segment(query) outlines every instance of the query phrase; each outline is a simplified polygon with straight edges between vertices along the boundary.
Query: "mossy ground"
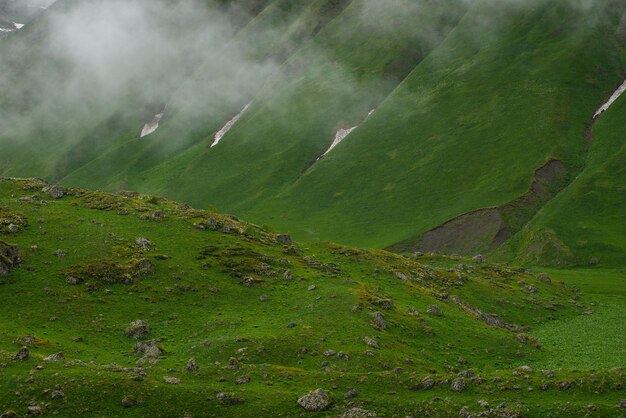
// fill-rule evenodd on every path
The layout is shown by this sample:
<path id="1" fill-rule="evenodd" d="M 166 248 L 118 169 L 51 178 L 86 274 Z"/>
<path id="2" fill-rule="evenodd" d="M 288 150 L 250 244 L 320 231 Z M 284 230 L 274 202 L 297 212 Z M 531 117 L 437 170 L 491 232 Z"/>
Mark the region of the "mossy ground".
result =
<path id="1" fill-rule="evenodd" d="M 623 358 L 619 357 L 622 336 L 609 331 L 596 333 L 594 346 L 607 345 L 603 353 L 574 349 L 565 357 L 558 346 L 582 335 L 580 321 L 615 319 L 624 299 L 614 298 L 612 315 L 605 316 L 593 291 L 582 286 L 586 272 L 551 272 L 552 285 L 537 279 L 534 274 L 509 266 L 474 263 L 467 259 L 425 256 L 413 259 L 381 251 L 369 251 L 328 244 L 304 246 L 279 240 L 277 234 L 228 216 L 198 210 L 167 200 L 132 193 L 112 194 L 68 189 L 64 198 L 54 201 L 25 181 L 0 181 L 0 206 L 24 214 L 29 224 L 17 234 L 1 234 L 2 240 L 20 246 L 23 263 L 2 279 L 0 314 L 0 406 L 24 414 L 29 406 L 44 405 L 45 414 L 63 416 L 297 416 L 306 413 L 295 403 L 298 397 L 318 387 L 326 388 L 334 399 L 330 410 L 320 415 L 338 415 L 355 405 L 385 416 L 456 416 L 464 405 L 472 411 L 484 410 L 476 401 L 485 400 L 493 407 L 503 402 L 523 416 L 620 416 L 623 412 L 615 407 L 624 396 Z M 67 272 L 85 272 L 85 266 L 109 267 L 113 273 L 136 258 L 148 260 L 154 268 L 130 281 L 102 279 L 100 274 L 88 274 L 77 284 L 67 283 Z M 123 333 L 130 321 L 143 319 L 151 325 L 148 340 L 157 339 L 165 353 L 156 361 L 133 352 L 136 341 Z M 519 328 L 514 331 L 491 327 L 452 301 L 457 300 Z M 235 393 L 243 402 L 232 406 L 216 399 L 217 392 Z M 467 387 L 461 394 L 451 390 L 450 381 L 465 373 Z M 31 357 L 23 362 L 11 359 L 24 343 L 30 347 Z M 438 382 L 432 390 L 414 390 L 427 374 Z M 46 362 L 42 359 L 61 350 L 66 358 L 61 362 Z M 386 329 L 376 329 L 373 312 L 384 314 Z M 184 368 L 190 358 L 195 358 L 201 369 L 191 373 Z M 66 397 L 53 400 L 50 393 L 58 384 Z M 360 392 L 355 399 L 343 399 L 350 387 Z M 442 316 L 427 313 L 429 305 L 442 308 Z M 166 384 L 164 377 L 180 377 L 181 384 Z M 373 338 L 381 348 L 367 346 L 364 337 Z M 523 364 L 533 368 L 531 373 L 515 372 Z M 561 277 L 572 281 L 582 292 L 561 282 Z M 232 357 L 241 365 L 236 370 L 228 367 Z M 596 288 L 612 283 L 613 272 Z M 250 377 L 250 383 L 236 384 L 239 377 Z M 544 375 L 540 369 L 554 369 L 554 376 Z M 151 244 L 139 245 L 136 238 L 146 238 Z M 600 317 L 582 314 L 592 308 Z M 611 324 L 605 329 L 618 331 L 619 325 Z M 325 355 L 330 349 L 346 355 Z"/>

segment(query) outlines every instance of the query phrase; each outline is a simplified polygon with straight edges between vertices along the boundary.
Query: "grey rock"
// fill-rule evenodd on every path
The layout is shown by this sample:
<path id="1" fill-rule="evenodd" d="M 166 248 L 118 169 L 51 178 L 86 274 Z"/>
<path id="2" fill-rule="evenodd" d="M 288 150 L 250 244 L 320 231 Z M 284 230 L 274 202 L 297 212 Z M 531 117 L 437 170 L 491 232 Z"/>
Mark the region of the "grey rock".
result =
<path id="1" fill-rule="evenodd" d="M 125 334 L 127 337 L 137 339 L 146 337 L 148 334 L 150 329 L 149 325 L 146 321 L 142 320 L 135 320 L 129 324 L 129 325 L 125 330 Z"/>
<path id="2" fill-rule="evenodd" d="M 146 238 L 142 237 L 138 238 L 135 240 L 137 246 L 142 249 L 148 249 L 152 247 L 152 242 Z"/>
<path id="3" fill-rule="evenodd" d="M 423 378 L 421 382 L 416 385 L 415 385 L 414 389 L 419 390 L 428 390 L 432 389 L 435 385 L 435 381 L 429 376 L 427 376 Z"/>
<path id="4" fill-rule="evenodd" d="M 432 305 L 427 307 L 427 312 L 433 315 L 439 316 L 443 316 L 443 310 L 436 306 Z"/>
<path id="5" fill-rule="evenodd" d="M 548 274 L 544 272 L 543 272 L 541 273 L 540 273 L 536 276 L 538 280 L 539 280 L 548 284 L 552 284 L 552 280 Z"/>
<path id="6" fill-rule="evenodd" d="M 340 415 L 340 418 L 377 418 L 377 414 L 375 412 L 356 407 L 352 408 Z"/>
<path id="7" fill-rule="evenodd" d="M 458 378 L 454 379 L 451 384 L 451 387 L 453 391 L 458 392 L 462 392 L 465 390 L 466 384 L 465 380 L 462 376 Z"/>
<path id="8" fill-rule="evenodd" d="M 189 359 L 185 367 L 186 370 L 190 372 L 195 372 L 199 370 L 199 365 L 196 359 L 194 358 L 190 358 L 192 359 Z"/>
<path id="9" fill-rule="evenodd" d="M 479 263 L 483 263 L 485 260 L 482 254 L 478 254 L 472 258 L 472 261 Z"/>
<path id="10" fill-rule="evenodd" d="M 351 399 L 359 396 L 359 392 L 355 389 L 351 388 L 344 394 L 344 399 Z"/>
<path id="11" fill-rule="evenodd" d="M 51 392 L 51 399 L 55 400 L 59 400 L 65 398 L 65 394 L 61 391 L 60 390 L 56 390 Z"/>
<path id="12" fill-rule="evenodd" d="M 303 408 L 307 411 L 316 412 L 320 412 L 324 411 L 329 408 L 331 403 L 330 398 L 326 391 L 320 388 L 319 388 L 299 398 L 297 402 Z"/>
<path id="13" fill-rule="evenodd" d="M 63 198 L 65 194 L 65 190 L 62 186 L 58 185 L 52 185 L 47 187 L 42 190 L 43 192 L 48 194 L 52 199 L 59 199 Z"/>
<path id="14" fill-rule="evenodd" d="M 181 379 L 174 377 L 170 377 L 166 376 L 165 378 L 164 376 L 164 382 L 168 384 L 177 385 L 182 383 Z"/>
<path id="15" fill-rule="evenodd" d="M 291 237 L 290 236 L 290 235 L 285 234 L 281 234 L 277 236 L 277 240 L 282 243 L 285 244 L 292 244 L 293 242 Z"/>
<path id="16" fill-rule="evenodd" d="M 138 342 L 136 343 L 134 348 L 136 353 L 140 353 L 144 354 L 147 358 L 155 359 L 159 357 L 164 354 L 164 350 L 160 346 L 159 342 L 156 340 L 148 340 L 150 341 Z"/>
<path id="17" fill-rule="evenodd" d="M 56 362 L 63 361 L 65 358 L 63 353 L 62 352 L 58 352 L 50 355 L 44 358 L 44 361 L 51 362 Z"/>
<path id="18" fill-rule="evenodd" d="M 11 358 L 14 360 L 22 361 L 28 359 L 30 355 L 30 351 L 29 351 L 28 347 L 23 347 Z"/>
<path id="19" fill-rule="evenodd" d="M 266 295 L 261 295 L 259 298 L 259 299 L 261 302 L 265 302 L 269 300 L 269 297 Z"/>
<path id="20" fill-rule="evenodd" d="M 363 341 L 369 346 L 376 349 L 380 349 L 380 346 L 378 342 L 374 339 L 370 337 L 366 336 L 367 337 L 364 337 Z"/>
<path id="21" fill-rule="evenodd" d="M 385 330 L 387 327 L 387 323 L 384 316 L 381 312 L 374 312 L 373 317 L 374 315 L 375 324 L 374 324 L 377 329 L 381 330 Z"/>

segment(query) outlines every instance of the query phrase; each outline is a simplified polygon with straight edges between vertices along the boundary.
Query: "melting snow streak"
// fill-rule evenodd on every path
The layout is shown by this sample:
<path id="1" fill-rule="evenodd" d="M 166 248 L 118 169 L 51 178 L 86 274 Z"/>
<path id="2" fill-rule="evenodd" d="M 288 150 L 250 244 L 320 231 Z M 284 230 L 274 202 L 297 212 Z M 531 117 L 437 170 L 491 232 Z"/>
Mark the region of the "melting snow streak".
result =
<path id="1" fill-rule="evenodd" d="M 164 111 L 156 115 L 155 116 L 151 121 L 145 124 L 143 128 L 141 133 L 140 138 L 142 138 L 155 132 L 159 127 L 159 125 L 165 113 L 165 109 Z"/>
<path id="2" fill-rule="evenodd" d="M 626 91 L 626 80 L 613 94 L 607 102 L 595 113 L 594 118 L 595 119 L 601 115 L 604 112 Z"/>
<path id="3" fill-rule="evenodd" d="M 239 114 L 238 114 L 229 121 L 228 121 L 224 127 L 215 134 L 213 143 L 211 144 L 211 148 L 217 145 L 223 138 L 232 128 L 240 119 L 243 115 L 250 107 L 251 103 L 248 103 Z"/>

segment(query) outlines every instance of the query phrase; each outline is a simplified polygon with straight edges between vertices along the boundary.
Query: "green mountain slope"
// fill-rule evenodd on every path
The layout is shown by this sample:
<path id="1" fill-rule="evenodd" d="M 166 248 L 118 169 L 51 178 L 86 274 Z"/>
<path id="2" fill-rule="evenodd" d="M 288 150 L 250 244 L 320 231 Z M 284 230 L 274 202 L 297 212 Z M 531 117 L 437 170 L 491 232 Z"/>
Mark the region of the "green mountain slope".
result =
<path id="1" fill-rule="evenodd" d="M 580 416 L 591 403 L 599 416 L 617 416 L 620 392 L 614 388 L 625 379 L 617 357 L 603 356 L 602 369 L 577 371 L 568 368 L 541 373 L 533 365 L 559 360 L 528 333 L 562 321 L 567 324 L 589 309 L 591 300 L 547 276 L 458 258 L 430 257 L 411 259 L 383 251 L 366 251 L 330 244 L 306 247 L 238 219 L 196 209 L 164 199 L 127 192 L 116 195 L 48 185 L 38 180 L 0 180 L 0 293 L 5 301 L 0 307 L 0 404 L 6 410 L 60 415 L 189 416 L 293 416 L 303 412 L 297 398 L 318 387 L 328 390 L 332 401 L 326 412 L 335 416 L 356 407 L 377 412 L 379 416 L 406 415 L 456 416 L 464 405 L 470 412 L 490 409 L 476 404 L 479 398 L 494 406 L 506 402 L 498 411 L 513 416 Z"/>
<path id="2" fill-rule="evenodd" d="M 570 213 L 561 192 L 581 179 L 595 177 L 585 135 L 594 113 L 626 75 L 624 2 L 610 1 L 592 5 L 584 2 L 536 0 L 527 2 L 473 1 L 391 1 L 383 3 L 370 0 L 297 2 L 279 0 L 242 2 L 245 13 L 225 2 L 197 2 L 191 19 L 185 2 L 175 2 L 169 15 L 157 18 L 166 49 L 185 39 L 181 50 L 159 56 L 159 48 L 148 50 L 155 55 L 119 72 L 123 77 L 102 90 L 96 74 L 50 53 L 61 40 L 45 36 L 56 31 L 54 10 L 0 45 L 7 57 L 1 63 L 10 75 L 4 76 L 0 104 L 11 116 L 0 134 L 0 174 L 43 177 L 71 185 L 109 190 L 135 189 L 187 201 L 197 207 L 213 205 L 256 222 L 274 225 L 305 241 L 327 240 L 367 247 L 467 255 L 497 252 L 497 256 L 529 263 L 580 265 L 599 258 L 608 266 L 619 266 L 622 243 L 619 215 L 590 220 L 611 233 L 593 238 L 597 245 L 593 251 L 579 244 L 573 217 L 563 217 L 558 238 L 544 232 L 554 227 L 533 226 L 543 211 Z M 547 240 L 559 241 L 560 250 L 544 256 L 533 250 Z M 156 132 L 139 139 L 143 126 L 162 113 Z M 620 190 L 619 174 L 604 176 L 605 188 Z M 52 7 L 62 16 L 78 6 L 65 0 Z M 593 214 L 593 198 L 580 193 L 577 203 Z M 214 147 L 215 136 L 236 114 L 239 118 Z M 55 85 L 37 77 L 43 68 L 50 69 Z M 66 78 L 67 69 L 76 67 L 81 83 Z M 326 154 L 341 130 L 350 133 Z M 37 92 L 44 88 L 51 90 L 42 103 Z M 605 128 L 616 136 L 618 124 Z M 24 83 L 29 76 L 38 83 Z"/>

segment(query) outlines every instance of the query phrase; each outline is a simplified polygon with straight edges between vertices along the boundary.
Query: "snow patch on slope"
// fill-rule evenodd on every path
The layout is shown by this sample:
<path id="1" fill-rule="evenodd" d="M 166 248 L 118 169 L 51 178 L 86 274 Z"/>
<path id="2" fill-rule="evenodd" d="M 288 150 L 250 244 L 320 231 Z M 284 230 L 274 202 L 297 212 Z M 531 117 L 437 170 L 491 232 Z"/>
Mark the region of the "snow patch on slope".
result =
<path id="1" fill-rule="evenodd" d="M 248 103 L 241 112 L 240 112 L 234 117 L 224 125 L 224 127 L 217 132 L 214 136 L 214 140 L 212 144 L 211 143 L 211 148 L 219 144 L 219 143 L 223 138 L 232 128 L 240 119 L 243 115 L 249 108 L 251 105 L 251 103 Z"/>
<path id="2" fill-rule="evenodd" d="M 602 105 L 594 115 L 594 119 L 598 118 L 601 114 L 608 110 L 611 105 L 626 91 L 626 80 L 613 94 L 606 103 Z"/>
<path id="3" fill-rule="evenodd" d="M 141 133 L 140 138 L 142 138 L 151 134 L 155 132 L 159 127 L 161 121 L 165 114 L 165 108 L 162 112 L 154 116 L 154 118 L 149 122 L 145 124 L 143 128 Z"/>
<path id="4" fill-rule="evenodd" d="M 320 159 L 329 153 L 347 137 L 356 129 L 361 125 L 356 125 L 356 126 L 346 129 L 339 128 L 336 132 L 335 137 L 332 143 L 329 147 L 316 161 Z M 367 115 L 365 119 L 369 118 L 377 109 L 372 109 Z"/>
<path id="5" fill-rule="evenodd" d="M 338 129 L 335 135 L 335 137 L 332 143 L 325 153 L 321 156 L 323 157 L 329 153 L 351 133 L 359 126 L 355 126 L 347 129 Z"/>
<path id="6" fill-rule="evenodd" d="M 24 24 L 13 22 L 14 25 L 18 30 L 24 27 L 26 25 Z"/>

